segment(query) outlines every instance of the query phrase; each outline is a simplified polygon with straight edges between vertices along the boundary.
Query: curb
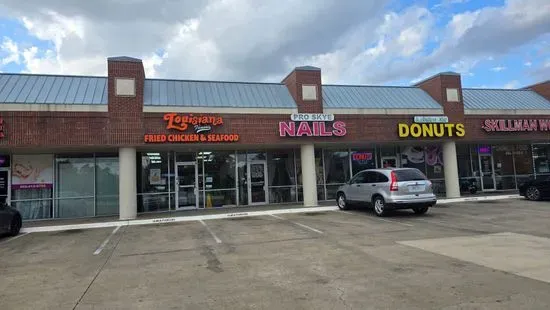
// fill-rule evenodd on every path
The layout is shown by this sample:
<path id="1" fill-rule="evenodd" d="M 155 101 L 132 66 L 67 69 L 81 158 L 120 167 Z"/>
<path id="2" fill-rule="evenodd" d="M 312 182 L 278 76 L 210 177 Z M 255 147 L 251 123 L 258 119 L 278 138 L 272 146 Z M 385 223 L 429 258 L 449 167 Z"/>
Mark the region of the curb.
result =
<path id="1" fill-rule="evenodd" d="M 122 226 L 130 226 L 155 224 L 209 220 L 235 218 L 249 217 L 267 215 L 304 213 L 313 212 L 320 212 L 335 211 L 339 210 L 337 206 L 329 207 L 314 207 L 270 210 L 266 211 L 259 211 L 239 212 L 219 214 L 188 216 L 171 217 L 150 219 L 138 220 L 126 220 L 106 222 L 78 224 L 58 225 L 36 227 L 22 228 L 20 233 L 50 232 L 83 229 L 104 228 Z M 521 196 L 517 195 L 500 195 L 444 199 L 438 200 L 436 205 L 463 202 L 512 199 L 522 198 Z"/>

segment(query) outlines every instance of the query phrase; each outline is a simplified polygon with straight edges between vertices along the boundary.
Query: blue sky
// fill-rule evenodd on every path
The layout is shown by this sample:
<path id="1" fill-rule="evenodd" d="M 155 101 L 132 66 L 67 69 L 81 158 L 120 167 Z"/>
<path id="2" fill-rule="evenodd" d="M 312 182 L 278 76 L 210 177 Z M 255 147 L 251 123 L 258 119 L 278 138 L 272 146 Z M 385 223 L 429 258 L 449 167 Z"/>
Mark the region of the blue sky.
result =
<path id="1" fill-rule="evenodd" d="M 136 0 L 130 11 L 126 0 L 98 0 L 94 2 L 53 0 L 4 0 L 0 6 L 0 71 L 56 74 L 105 75 L 107 56 L 126 55 L 143 59 L 148 77 L 279 82 L 294 66 L 311 65 L 322 67 L 324 82 L 343 84 L 408 85 L 439 72 L 452 71 L 461 73 L 463 87 L 517 88 L 550 79 L 550 0 L 431 0 L 417 1 L 317 0 L 298 2 L 290 0 L 267 0 L 260 2 L 252 0 L 160 0 L 156 1 Z"/>

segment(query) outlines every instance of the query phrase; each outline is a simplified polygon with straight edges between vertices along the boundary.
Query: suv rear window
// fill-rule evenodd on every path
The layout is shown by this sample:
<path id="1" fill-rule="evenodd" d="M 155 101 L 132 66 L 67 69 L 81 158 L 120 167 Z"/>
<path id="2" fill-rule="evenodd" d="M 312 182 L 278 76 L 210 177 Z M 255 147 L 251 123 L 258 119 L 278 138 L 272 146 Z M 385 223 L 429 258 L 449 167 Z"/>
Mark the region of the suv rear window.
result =
<path id="1" fill-rule="evenodd" d="M 427 180 L 426 176 L 419 170 L 417 169 L 402 169 L 400 170 L 395 170 L 394 172 L 397 178 L 397 181 L 410 181 L 423 180 Z"/>

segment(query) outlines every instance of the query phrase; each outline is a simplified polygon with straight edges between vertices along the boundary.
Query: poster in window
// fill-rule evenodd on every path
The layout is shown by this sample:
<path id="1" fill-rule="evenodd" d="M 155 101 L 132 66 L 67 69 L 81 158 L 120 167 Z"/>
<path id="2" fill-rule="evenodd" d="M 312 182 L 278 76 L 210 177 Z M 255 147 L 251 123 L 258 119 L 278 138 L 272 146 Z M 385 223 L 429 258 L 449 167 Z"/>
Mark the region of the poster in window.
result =
<path id="1" fill-rule="evenodd" d="M 14 155 L 12 159 L 13 162 L 12 167 L 12 189 L 32 189 L 53 188 L 53 154 L 43 154 L 41 155 Z"/>
<path id="2" fill-rule="evenodd" d="M 161 169 L 150 169 L 149 174 L 149 183 L 152 185 L 163 185 L 162 179 L 161 176 Z"/>
<path id="3" fill-rule="evenodd" d="M 420 171 L 425 171 L 425 152 L 424 147 L 418 146 L 407 146 L 402 150 L 401 155 L 401 167 L 416 168 L 422 170 Z"/>

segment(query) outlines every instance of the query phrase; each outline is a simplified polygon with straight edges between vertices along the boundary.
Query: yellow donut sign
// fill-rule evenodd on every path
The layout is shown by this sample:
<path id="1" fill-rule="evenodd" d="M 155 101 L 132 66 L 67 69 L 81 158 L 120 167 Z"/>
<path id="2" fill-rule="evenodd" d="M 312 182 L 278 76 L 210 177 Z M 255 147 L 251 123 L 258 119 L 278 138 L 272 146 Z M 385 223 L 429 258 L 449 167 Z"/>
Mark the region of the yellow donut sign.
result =
<path id="1" fill-rule="evenodd" d="M 463 137 L 465 134 L 465 129 L 464 124 L 460 123 L 416 123 L 411 124 L 399 123 L 398 126 L 398 134 L 400 138 L 406 138 L 410 137 L 414 138 L 429 137 Z"/>

